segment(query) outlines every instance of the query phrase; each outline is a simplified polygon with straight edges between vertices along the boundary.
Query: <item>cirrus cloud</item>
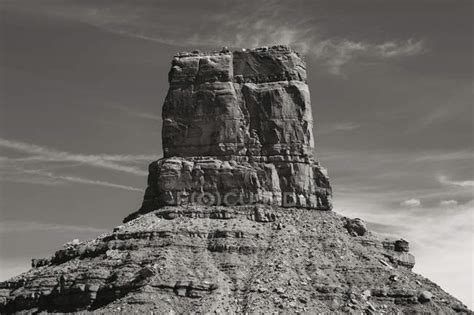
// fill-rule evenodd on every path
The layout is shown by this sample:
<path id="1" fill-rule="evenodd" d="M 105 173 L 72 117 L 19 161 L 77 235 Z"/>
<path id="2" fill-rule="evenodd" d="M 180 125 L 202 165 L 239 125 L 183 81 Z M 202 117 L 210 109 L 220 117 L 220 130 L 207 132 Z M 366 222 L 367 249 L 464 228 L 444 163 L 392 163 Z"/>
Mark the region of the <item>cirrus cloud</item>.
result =
<path id="1" fill-rule="evenodd" d="M 419 207 L 421 205 L 421 201 L 420 200 L 415 198 L 410 198 L 412 199 L 405 200 L 400 203 L 401 206 L 408 207 Z"/>
<path id="2" fill-rule="evenodd" d="M 464 180 L 460 181 L 450 180 L 447 176 L 441 175 L 439 176 L 438 177 L 438 181 L 442 184 L 457 186 L 462 187 L 473 187 L 474 185 L 474 180 Z"/>
<path id="3" fill-rule="evenodd" d="M 51 5 L 39 5 L 29 1 L 20 4 L 13 2 L 8 4 L 16 9 L 30 10 L 51 16 L 74 20 L 93 26 L 110 33 L 173 46 L 190 48 L 209 47 L 219 48 L 223 46 L 248 48 L 280 44 L 289 45 L 322 65 L 331 75 L 342 75 L 344 66 L 363 58 L 379 61 L 405 57 L 410 57 L 425 53 L 428 49 L 423 39 L 411 38 L 394 39 L 379 41 L 355 39 L 348 36 L 335 36 L 330 33 L 325 25 L 317 20 L 311 15 L 306 15 L 295 6 L 288 6 L 286 2 L 278 1 L 269 1 L 253 3 L 249 2 L 244 6 L 231 4 L 214 6 L 211 15 L 205 6 L 192 7 L 189 12 L 176 12 L 161 4 L 145 1 L 129 1 L 125 0 L 98 4 L 94 2 L 83 1 L 79 4 L 73 2 Z M 206 19 L 194 19 L 189 16 L 206 15 Z M 188 23 L 180 23 L 185 18 Z"/>
<path id="4" fill-rule="evenodd" d="M 440 206 L 449 207 L 453 207 L 458 205 L 458 202 L 455 200 L 444 200 L 440 201 Z"/>

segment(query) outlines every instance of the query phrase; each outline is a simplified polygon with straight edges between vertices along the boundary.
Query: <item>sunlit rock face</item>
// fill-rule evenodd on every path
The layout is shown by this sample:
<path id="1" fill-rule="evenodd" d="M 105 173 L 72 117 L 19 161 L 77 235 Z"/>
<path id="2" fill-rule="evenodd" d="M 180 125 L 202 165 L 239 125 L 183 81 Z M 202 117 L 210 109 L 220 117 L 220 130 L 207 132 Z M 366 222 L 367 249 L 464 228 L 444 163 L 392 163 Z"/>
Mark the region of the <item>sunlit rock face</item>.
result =
<path id="1" fill-rule="evenodd" d="M 145 213 L 167 205 L 177 205 L 201 203 L 216 205 L 237 205 L 257 203 L 291 207 L 331 210 L 331 188 L 325 171 L 314 158 L 313 118 L 304 62 L 297 53 L 285 46 L 275 47 L 236 51 L 225 50 L 209 53 L 180 53 L 173 58 L 169 78 L 170 87 L 163 105 L 163 127 L 162 131 L 164 158 L 152 163 L 149 170 L 148 186 L 140 213 Z"/>

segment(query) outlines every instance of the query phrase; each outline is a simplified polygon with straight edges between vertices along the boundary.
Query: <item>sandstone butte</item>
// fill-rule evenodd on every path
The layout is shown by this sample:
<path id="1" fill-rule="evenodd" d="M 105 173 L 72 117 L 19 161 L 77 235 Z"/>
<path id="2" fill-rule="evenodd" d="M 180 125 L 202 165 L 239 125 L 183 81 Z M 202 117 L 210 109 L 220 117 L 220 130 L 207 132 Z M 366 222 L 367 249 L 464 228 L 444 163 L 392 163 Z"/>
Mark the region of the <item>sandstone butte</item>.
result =
<path id="1" fill-rule="evenodd" d="M 343 217 L 332 211 L 331 199 L 332 193 L 327 174 L 314 155 L 313 118 L 305 64 L 298 54 L 284 45 L 249 50 L 181 53 L 173 58 L 169 78 L 170 87 L 163 106 L 163 158 L 150 164 L 147 188 L 141 208 L 124 219 L 124 224 L 93 240 L 68 242 L 51 257 L 32 260 L 32 269 L 0 284 L 0 313 L 68 312 L 176 314 L 205 313 L 223 314 L 318 313 L 394 314 L 403 313 L 472 313 L 467 307 L 429 280 L 411 271 L 415 263 L 407 241 L 382 239 L 368 230 L 363 220 Z"/>

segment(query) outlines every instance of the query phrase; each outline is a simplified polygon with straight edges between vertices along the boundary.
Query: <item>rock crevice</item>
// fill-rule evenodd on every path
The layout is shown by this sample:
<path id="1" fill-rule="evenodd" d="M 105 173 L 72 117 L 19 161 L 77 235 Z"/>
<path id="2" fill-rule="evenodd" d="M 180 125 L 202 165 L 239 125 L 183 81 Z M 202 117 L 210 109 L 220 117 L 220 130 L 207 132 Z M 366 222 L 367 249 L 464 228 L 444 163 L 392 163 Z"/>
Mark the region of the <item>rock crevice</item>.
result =
<path id="1" fill-rule="evenodd" d="M 269 48 L 235 51 L 224 50 L 211 53 L 182 53 L 174 56 L 169 76 L 169 90 L 163 106 L 163 127 L 162 131 L 164 158 L 152 163 L 149 169 L 148 185 L 142 206 L 139 211 L 126 218 L 130 220 L 140 215 L 167 205 L 201 204 L 218 205 L 268 204 L 278 206 L 330 210 L 332 193 L 326 171 L 314 158 L 313 121 L 309 90 L 306 81 L 306 66 L 298 54 L 285 46 L 274 46 Z"/>

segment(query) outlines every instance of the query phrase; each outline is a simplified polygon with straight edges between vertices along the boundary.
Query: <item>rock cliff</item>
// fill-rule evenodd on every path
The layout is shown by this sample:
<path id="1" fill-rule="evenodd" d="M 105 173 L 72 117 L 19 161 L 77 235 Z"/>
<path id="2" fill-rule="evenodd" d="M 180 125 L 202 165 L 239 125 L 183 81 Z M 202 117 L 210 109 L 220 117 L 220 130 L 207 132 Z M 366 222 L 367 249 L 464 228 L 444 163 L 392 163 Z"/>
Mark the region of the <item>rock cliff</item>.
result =
<path id="1" fill-rule="evenodd" d="M 51 257 L 32 260 L 32 269 L 0 284 L 0 313 L 66 312 L 180 314 L 205 313 L 230 314 L 305 313 L 406 314 L 427 313 L 472 313 L 467 307 L 429 280 L 411 271 L 415 263 L 407 241 L 381 239 L 369 231 L 363 220 L 342 217 L 331 210 L 331 188 L 325 171 L 315 159 L 312 129 L 312 116 L 304 62 L 296 53 L 283 45 L 269 48 L 231 52 L 226 49 L 219 52 L 204 54 L 198 52 L 178 54 L 173 60 L 169 76 L 170 88 L 163 107 L 163 135 L 164 157 L 150 164 L 148 182 L 142 207 L 112 231 L 89 241 L 75 240 L 66 244 Z"/>
<path id="2" fill-rule="evenodd" d="M 331 210 L 331 189 L 326 172 L 314 158 L 313 122 L 309 90 L 306 81 L 306 66 L 298 54 L 285 46 L 268 47 L 232 52 L 226 49 L 216 52 L 203 54 L 198 52 L 177 54 L 173 59 L 169 79 L 170 86 L 163 107 L 163 126 L 162 133 L 164 158 L 150 164 L 148 184 L 143 204 L 139 212 L 131 216 L 127 220 L 165 205 L 202 204 L 229 206 L 256 203 L 290 207 Z"/>

